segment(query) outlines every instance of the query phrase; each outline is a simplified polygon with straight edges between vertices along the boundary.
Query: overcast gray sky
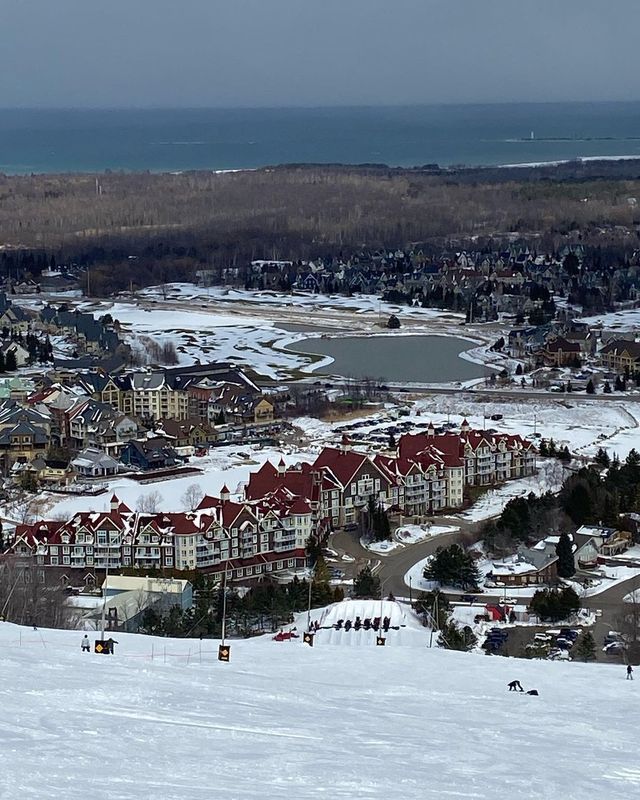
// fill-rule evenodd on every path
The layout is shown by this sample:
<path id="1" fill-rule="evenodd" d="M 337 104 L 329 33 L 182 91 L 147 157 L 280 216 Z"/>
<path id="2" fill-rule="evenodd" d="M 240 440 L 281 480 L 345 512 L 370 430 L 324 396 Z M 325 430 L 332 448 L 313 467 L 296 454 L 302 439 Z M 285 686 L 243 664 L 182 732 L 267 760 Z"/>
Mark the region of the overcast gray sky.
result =
<path id="1" fill-rule="evenodd" d="M 0 106 L 275 106 L 567 100 L 640 100 L 639 60 L 640 0 L 0 0 Z"/>

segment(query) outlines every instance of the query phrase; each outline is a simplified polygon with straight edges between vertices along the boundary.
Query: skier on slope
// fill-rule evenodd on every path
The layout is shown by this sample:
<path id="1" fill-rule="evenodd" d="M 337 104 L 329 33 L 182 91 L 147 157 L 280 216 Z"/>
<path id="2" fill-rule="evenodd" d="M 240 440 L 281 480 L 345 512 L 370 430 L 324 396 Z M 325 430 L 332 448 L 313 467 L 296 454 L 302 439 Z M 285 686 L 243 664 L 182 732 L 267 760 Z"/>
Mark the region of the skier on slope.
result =
<path id="1" fill-rule="evenodd" d="M 89 639 L 87 634 L 86 633 L 84 637 L 82 640 L 81 644 L 81 648 L 82 652 L 90 652 L 91 648 L 90 640 Z"/>

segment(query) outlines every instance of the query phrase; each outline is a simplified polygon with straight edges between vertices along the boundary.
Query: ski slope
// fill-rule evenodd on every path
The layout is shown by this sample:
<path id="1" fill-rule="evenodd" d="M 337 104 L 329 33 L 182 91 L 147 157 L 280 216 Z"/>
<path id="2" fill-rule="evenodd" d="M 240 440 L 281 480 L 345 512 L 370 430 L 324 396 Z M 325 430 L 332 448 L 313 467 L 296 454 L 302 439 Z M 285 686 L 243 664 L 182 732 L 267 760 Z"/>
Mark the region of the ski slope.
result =
<path id="1" fill-rule="evenodd" d="M 624 667 L 527 661 L 404 647 L 347 647 L 317 643 L 312 649 L 298 641 L 275 643 L 269 637 L 232 643 L 230 664 L 215 661 L 216 642 L 165 639 L 119 634 L 115 657 L 80 652 L 81 632 L 31 630 L 0 622 L 0 754 L 0 798 L 164 800 L 353 798 L 394 800 L 436 798 L 630 798 L 640 791 L 640 763 L 636 738 L 640 683 L 625 681 Z M 515 678 L 540 692 L 539 698 L 507 692 L 506 683 Z"/>

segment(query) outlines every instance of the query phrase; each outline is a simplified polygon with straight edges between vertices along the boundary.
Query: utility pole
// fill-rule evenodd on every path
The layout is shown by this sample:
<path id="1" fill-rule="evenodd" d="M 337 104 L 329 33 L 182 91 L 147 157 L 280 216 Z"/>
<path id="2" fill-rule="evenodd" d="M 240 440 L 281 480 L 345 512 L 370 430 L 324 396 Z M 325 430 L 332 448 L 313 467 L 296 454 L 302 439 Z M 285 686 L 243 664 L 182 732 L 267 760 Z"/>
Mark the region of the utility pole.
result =
<path id="1" fill-rule="evenodd" d="M 311 614 L 312 591 L 313 577 L 313 573 L 310 573 L 309 579 L 308 596 L 308 603 L 307 626 L 307 631 L 310 632 L 311 628 L 311 619 L 310 612 Z"/>

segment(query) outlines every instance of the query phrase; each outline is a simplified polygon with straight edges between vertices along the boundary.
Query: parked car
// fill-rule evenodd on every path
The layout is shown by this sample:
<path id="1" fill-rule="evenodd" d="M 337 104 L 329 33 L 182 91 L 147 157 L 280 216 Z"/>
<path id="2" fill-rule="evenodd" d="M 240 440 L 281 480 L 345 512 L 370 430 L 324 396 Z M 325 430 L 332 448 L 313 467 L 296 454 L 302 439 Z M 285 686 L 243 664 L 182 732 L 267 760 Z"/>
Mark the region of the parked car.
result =
<path id="1" fill-rule="evenodd" d="M 603 652 L 608 655 L 617 655 L 622 653 L 625 649 L 624 643 L 620 641 L 616 641 L 608 644 L 603 647 Z"/>
<path id="2" fill-rule="evenodd" d="M 534 636 L 534 641 L 543 642 L 551 642 L 553 639 L 553 637 L 545 633 L 536 633 Z"/>

